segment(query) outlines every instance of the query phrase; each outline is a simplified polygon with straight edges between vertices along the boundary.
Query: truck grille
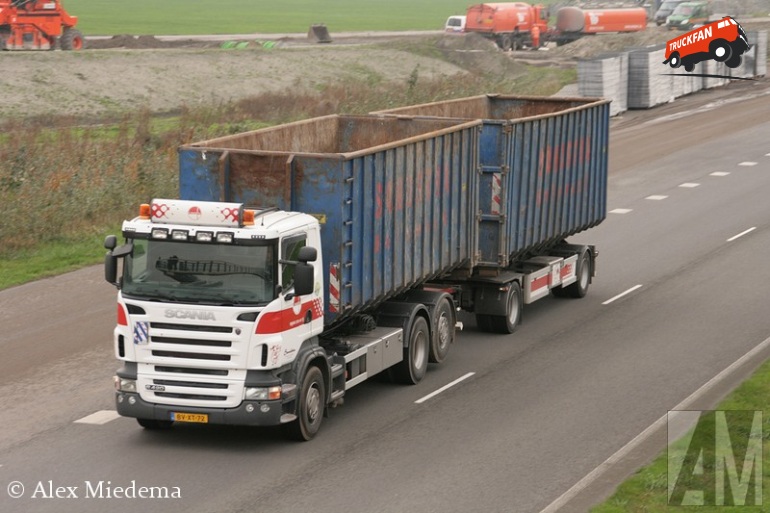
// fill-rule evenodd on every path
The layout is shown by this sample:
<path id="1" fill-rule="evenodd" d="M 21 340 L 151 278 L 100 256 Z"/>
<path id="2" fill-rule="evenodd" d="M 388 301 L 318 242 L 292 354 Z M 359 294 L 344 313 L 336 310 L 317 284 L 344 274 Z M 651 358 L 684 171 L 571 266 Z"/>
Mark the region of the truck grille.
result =
<path id="1" fill-rule="evenodd" d="M 209 405 L 219 407 L 234 407 L 241 403 L 243 395 L 243 383 L 245 378 L 246 354 L 245 346 L 248 334 L 241 340 L 232 327 L 158 322 L 150 322 L 147 344 L 137 347 L 141 364 L 138 384 L 141 396 L 146 400 L 154 403 L 179 406 L 205 407 Z"/>

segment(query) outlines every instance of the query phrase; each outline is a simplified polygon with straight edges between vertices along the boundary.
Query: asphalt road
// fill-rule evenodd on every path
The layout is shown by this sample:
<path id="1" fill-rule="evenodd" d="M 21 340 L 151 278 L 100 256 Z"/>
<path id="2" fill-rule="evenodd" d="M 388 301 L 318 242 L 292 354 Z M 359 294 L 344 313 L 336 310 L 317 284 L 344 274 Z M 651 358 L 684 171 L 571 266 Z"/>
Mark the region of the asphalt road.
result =
<path id="1" fill-rule="evenodd" d="M 374 381 L 351 390 L 343 407 L 333 410 L 315 441 L 302 444 L 286 442 L 275 429 L 179 426 L 168 432 L 144 432 L 132 419 L 114 418 L 111 377 L 117 365 L 111 355 L 111 333 L 115 316 L 114 289 L 102 281 L 100 266 L 0 292 L 0 512 L 211 512 L 371 511 L 376 512 L 539 512 L 681 401 L 770 335 L 766 285 L 770 276 L 765 260 L 770 243 L 770 100 L 766 87 L 755 84 L 710 94 L 681 108 L 664 107 L 662 121 L 650 113 L 632 114 L 614 122 L 611 143 L 610 213 L 606 223 L 574 238 L 600 247 L 599 273 L 587 297 L 578 301 L 548 298 L 525 308 L 523 326 L 512 336 L 482 335 L 468 316 L 446 363 L 432 368 L 420 386 L 400 386 Z M 654 437 L 647 446 L 566 504 L 564 511 L 580 511 L 597 501 L 637 465 L 662 448 Z M 166 488 L 182 497 L 164 499 L 92 498 L 130 485 Z M 415 402 L 463 376 L 459 383 L 419 404 Z M 700 406 L 706 408 L 726 391 L 727 383 Z M 100 410 L 106 415 L 89 423 L 76 422 Z M 24 485 L 24 496 L 15 500 L 8 495 L 19 492 Z M 47 498 L 52 488 L 62 497 Z M 741 96 L 744 101 L 717 101 Z"/>

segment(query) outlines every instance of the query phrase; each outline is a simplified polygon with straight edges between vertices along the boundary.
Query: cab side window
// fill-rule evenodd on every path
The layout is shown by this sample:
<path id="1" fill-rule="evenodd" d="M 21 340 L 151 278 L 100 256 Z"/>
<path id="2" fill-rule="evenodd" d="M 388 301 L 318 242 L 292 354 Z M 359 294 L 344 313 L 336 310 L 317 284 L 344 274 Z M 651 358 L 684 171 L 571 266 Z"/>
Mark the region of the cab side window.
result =
<path id="1" fill-rule="evenodd" d="M 297 261 L 299 250 L 306 245 L 306 235 L 302 234 L 303 235 L 291 236 L 283 239 L 281 243 L 281 259 L 289 261 Z M 281 284 L 283 290 L 285 291 L 293 286 L 295 266 L 290 264 L 283 264 Z"/>

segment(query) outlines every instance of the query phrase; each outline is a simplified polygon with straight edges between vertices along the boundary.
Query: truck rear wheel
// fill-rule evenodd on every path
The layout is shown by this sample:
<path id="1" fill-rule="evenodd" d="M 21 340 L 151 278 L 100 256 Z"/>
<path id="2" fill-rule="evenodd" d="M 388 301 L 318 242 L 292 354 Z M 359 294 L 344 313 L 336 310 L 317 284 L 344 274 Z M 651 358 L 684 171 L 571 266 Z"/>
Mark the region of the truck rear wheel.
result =
<path id="1" fill-rule="evenodd" d="M 441 363 L 446 357 L 448 353 L 455 336 L 455 314 L 452 303 L 446 296 L 438 305 L 435 312 L 435 330 L 431 342 L 429 361 L 432 363 Z"/>
<path id="2" fill-rule="evenodd" d="M 490 331 L 503 334 L 509 334 L 514 332 L 518 326 L 520 322 L 523 305 L 521 287 L 519 283 L 514 281 L 509 284 L 508 292 L 506 298 L 506 315 L 500 316 L 488 316 L 488 320 Z"/>
<path id="3" fill-rule="evenodd" d="M 426 372 L 429 358 L 430 348 L 430 335 L 428 323 L 423 316 L 419 315 L 414 319 L 410 330 L 408 347 L 404 348 L 404 359 L 392 368 L 393 371 L 392 376 L 395 382 L 406 384 L 416 384 L 422 380 Z"/>
<path id="4" fill-rule="evenodd" d="M 325 385 L 323 374 L 317 366 L 310 366 L 305 374 L 300 392 L 297 399 L 297 419 L 288 424 L 284 425 L 285 434 L 290 438 L 299 441 L 308 441 L 314 438 L 320 429 L 326 404 Z"/>
<path id="5" fill-rule="evenodd" d="M 500 48 L 504 51 L 510 51 L 513 47 L 513 40 L 512 36 L 508 35 L 503 35 L 500 39 L 499 44 Z"/>

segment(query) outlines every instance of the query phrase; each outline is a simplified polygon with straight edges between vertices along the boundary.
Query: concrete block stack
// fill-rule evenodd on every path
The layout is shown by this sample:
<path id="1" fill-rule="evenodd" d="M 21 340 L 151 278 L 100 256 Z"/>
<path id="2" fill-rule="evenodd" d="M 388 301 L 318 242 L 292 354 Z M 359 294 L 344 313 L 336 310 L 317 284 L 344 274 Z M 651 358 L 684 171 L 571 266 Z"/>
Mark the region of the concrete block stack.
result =
<path id="1" fill-rule="evenodd" d="M 766 76 L 767 72 L 767 58 L 768 32 L 765 30 L 749 32 L 747 34 L 749 42 L 755 52 L 754 59 L 754 76 Z"/>
<path id="2" fill-rule="evenodd" d="M 623 53 L 601 55 L 591 60 L 582 60 L 578 62 L 578 90 L 580 95 L 586 97 L 601 97 L 613 100 L 610 106 L 610 115 L 614 116 L 627 110 L 628 70 L 628 53 Z"/>
<path id="3" fill-rule="evenodd" d="M 718 75 L 729 76 L 729 68 L 723 63 L 717 62 L 713 60 L 703 61 L 703 73 L 710 75 Z M 729 78 L 703 77 L 703 89 L 708 89 L 725 85 L 729 82 Z"/>
<path id="4" fill-rule="evenodd" d="M 665 52 L 663 45 L 654 46 L 631 50 L 628 59 L 629 65 L 628 88 L 628 107 L 632 109 L 647 109 L 673 100 L 672 77 L 665 74 L 672 69 L 662 65 Z"/>

